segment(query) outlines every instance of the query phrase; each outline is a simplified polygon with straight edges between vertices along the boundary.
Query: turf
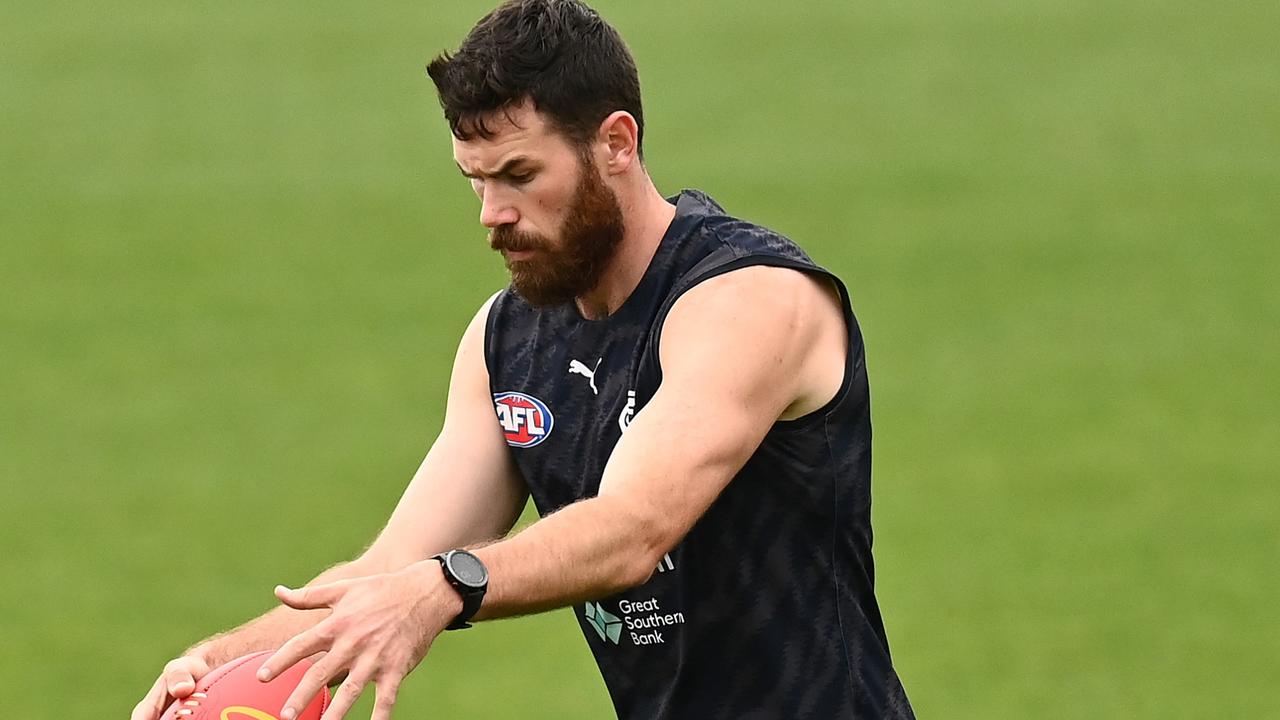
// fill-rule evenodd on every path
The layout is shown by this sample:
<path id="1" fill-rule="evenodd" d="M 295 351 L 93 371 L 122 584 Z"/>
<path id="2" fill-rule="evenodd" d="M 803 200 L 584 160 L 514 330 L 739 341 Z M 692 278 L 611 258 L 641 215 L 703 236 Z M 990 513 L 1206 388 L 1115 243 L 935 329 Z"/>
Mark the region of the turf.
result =
<path id="1" fill-rule="evenodd" d="M 921 717 L 1178 718 L 1265 716 L 1274 709 L 1280 648 L 1277 602 L 1280 306 L 1280 5 L 1237 3 L 962 0 L 958 2 L 660 2 L 599 4 L 634 46 L 647 92 L 648 162 L 661 188 L 703 187 L 734 212 L 787 232 L 848 281 L 867 337 L 877 430 L 875 504 L 879 590 L 897 666 Z M 466 319 L 504 277 L 477 226 L 478 206 L 451 164 L 446 131 L 422 68 L 432 54 L 456 44 L 487 3 L 78 3 L 17 0 L 0 8 L 0 584 L 0 669 L 12 718 L 124 715 L 172 651 L 272 605 L 270 590 L 359 551 L 379 526 L 439 425 L 448 364 Z M 402 693 L 401 717 L 607 718 L 609 701 L 570 616 L 562 613 L 498 623 L 444 638 Z"/>

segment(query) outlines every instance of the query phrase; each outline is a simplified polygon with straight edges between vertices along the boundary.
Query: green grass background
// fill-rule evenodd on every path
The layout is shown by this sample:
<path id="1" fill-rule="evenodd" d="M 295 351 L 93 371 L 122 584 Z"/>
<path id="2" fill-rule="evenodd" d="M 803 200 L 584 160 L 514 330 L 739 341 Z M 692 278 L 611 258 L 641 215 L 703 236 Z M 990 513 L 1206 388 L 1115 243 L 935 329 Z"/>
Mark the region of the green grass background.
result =
<path id="1" fill-rule="evenodd" d="M 599 7 L 633 45 L 646 87 L 649 165 L 662 190 L 704 187 L 736 213 L 787 232 L 848 281 L 867 338 L 876 424 L 875 520 L 879 591 L 897 666 L 920 716 L 938 718 L 1182 718 L 1271 716 L 1277 707 L 1280 412 L 1280 4 L 1047 0 L 716 2 L 601 0 Z M 451 164 L 448 137 L 422 66 L 438 51 L 455 46 L 488 3 L 210 2 L 10 0 L 0 7 L 0 660 L 7 718 L 123 717 L 173 651 L 271 606 L 273 583 L 299 581 L 360 549 L 376 532 L 439 426 L 448 364 L 466 319 L 505 278 L 477 223 L 479 206 Z M 445 636 L 404 689 L 399 717 L 603 718 L 612 710 L 571 616 L 556 612 Z"/>

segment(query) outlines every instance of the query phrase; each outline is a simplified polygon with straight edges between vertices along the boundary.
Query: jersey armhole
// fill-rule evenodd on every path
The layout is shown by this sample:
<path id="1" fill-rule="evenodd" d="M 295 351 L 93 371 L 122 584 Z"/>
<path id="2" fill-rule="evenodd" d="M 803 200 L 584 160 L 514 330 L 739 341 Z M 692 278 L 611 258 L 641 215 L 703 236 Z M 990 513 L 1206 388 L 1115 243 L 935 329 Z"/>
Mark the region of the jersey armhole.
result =
<path id="1" fill-rule="evenodd" d="M 788 430 L 804 428 L 827 417 L 843 403 L 850 393 L 857 370 L 862 361 L 862 341 L 852 310 L 850 297 L 845 285 L 837 276 L 819 266 L 773 255 L 745 255 L 715 266 L 695 276 L 681 287 L 666 301 L 654 323 L 654 341 L 651 347 L 652 361 L 660 384 L 662 375 L 660 352 L 661 337 L 667 315 L 682 295 L 705 281 L 739 269 L 755 266 L 767 266 L 791 269 L 832 282 L 838 292 L 846 331 L 846 353 L 843 376 L 840 385 L 830 400 L 819 407 L 797 418 L 775 421 L 773 430 Z"/>
<path id="2" fill-rule="evenodd" d="M 491 393 L 495 392 L 493 385 L 494 371 L 494 362 L 497 352 L 497 321 L 499 313 L 499 306 L 508 290 L 504 289 L 497 292 L 486 301 L 487 306 L 483 342 L 483 355 Z"/>

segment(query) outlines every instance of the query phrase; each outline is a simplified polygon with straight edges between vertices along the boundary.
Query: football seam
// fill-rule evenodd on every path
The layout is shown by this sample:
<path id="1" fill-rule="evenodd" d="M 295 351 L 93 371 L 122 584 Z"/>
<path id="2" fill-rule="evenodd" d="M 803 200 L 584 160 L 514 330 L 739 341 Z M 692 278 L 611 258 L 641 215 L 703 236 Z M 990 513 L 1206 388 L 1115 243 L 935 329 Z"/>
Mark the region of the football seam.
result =
<path id="1" fill-rule="evenodd" d="M 223 671 L 210 680 L 202 692 L 209 692 L 220 682 L 227 677 L 235 670 L 255 659 L 271 653 L 273 651 L 261 651 L 246 655 L 218 668 Z M 330 699 L 327 687 L 322 687 L 318 694 L 321 701 L 320 711 L 322 715 L 328 708 Z"/>

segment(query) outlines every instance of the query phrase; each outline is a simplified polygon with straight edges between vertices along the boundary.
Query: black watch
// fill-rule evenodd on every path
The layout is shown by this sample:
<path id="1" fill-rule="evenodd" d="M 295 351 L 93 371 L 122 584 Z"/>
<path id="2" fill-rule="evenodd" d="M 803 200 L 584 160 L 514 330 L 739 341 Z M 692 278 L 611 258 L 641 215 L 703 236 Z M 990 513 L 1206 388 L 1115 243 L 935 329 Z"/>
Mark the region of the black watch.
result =
<path id="1" fill-rule="evenodd" d="M 477 556 L 465 550 L 457 549 L 434 556 L 441 564 L 445 578 L 459 594 L 463 601 L 463 609 L 446 629 L 451 630 L 471 628 L 469 621 L 479 609 L 487 589 L 488 577 L 487 569 Z"/>

